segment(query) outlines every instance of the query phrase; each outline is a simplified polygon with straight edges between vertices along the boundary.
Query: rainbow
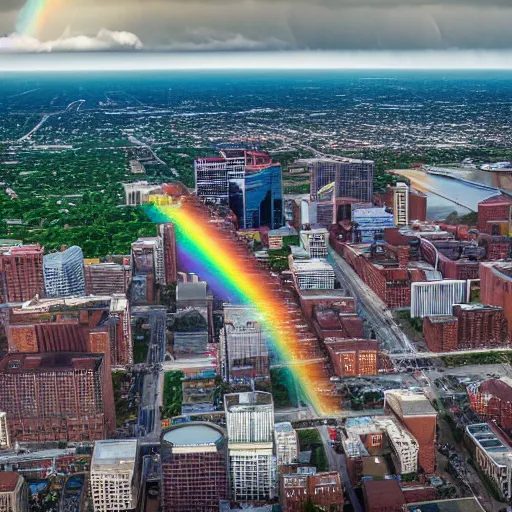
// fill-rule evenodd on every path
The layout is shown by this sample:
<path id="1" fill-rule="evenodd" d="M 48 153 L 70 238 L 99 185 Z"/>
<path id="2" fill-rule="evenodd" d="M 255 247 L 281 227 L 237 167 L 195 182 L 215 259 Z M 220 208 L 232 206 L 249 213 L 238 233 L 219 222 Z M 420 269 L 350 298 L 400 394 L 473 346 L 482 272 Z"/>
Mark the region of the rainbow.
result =
<path id="1" fill-rule="evenodd" d="M 43 27 L 50 17 L 55 11 L 62 0 L 28 0 L 18 15 L 16 23 L 16 33 L 37 37 Z"/>
<path id="2" fill-rule="evenodd" d="M 301 350 L 298 332 L 292 321 L 284 299 L 280 294 L 279 283 L 272 279 L 269 273 L 259 268 L 255 259 L 235 238 L 226 231 L 216 228 L 203 209 L 189 201 L 182 199 L 179 203 L 170 205 L 148 204 L 145 208 L 147 215 L 153 222 L 160 223 L 173 222 L 175 229 L 180 267 L 189 272 L 194 272 L 207 282 L 215 295 L 223 300 L 238 304 L 249 304 L 256 309 L 263 321 L 264 328 L 269 332 L 274 351 L 278 354 L 280 360 L 287 363 L 302 393 L 303 398 L 321 415 L 330 415 L 336 411 L 335 399 L 330 392 L 328 376 L 322 363 L 306 363 L 307 351 Z"/>

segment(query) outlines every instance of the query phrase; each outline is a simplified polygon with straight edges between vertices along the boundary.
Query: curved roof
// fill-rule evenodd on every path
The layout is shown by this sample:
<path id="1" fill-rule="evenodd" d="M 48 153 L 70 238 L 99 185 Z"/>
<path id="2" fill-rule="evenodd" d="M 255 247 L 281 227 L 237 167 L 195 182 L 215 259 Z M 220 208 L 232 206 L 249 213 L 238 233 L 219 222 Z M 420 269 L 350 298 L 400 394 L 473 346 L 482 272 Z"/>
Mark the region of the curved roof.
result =
<path id="1" fill-rule="evenodd" d="M 162 439 L 166 442 L 171 443 L 175 446 L 213 445 L 221 440 L 223 436 L 222 431 L 211 425 L 201 423 L 199 424 L 186 424 L 173 427 L 163 434 Z"/>

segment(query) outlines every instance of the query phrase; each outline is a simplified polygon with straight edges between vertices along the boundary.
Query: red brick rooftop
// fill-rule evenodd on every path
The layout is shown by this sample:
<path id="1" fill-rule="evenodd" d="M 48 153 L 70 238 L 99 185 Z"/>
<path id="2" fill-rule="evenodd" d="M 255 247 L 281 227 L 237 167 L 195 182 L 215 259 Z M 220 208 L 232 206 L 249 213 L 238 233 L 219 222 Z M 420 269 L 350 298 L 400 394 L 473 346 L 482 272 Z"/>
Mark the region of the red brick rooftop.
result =
<path id="1" fill-rule="evenodd" d="M 0 492 L 11 492 L 15 490 L 19 478 L 19 474 L 15 472 L 6 471 L 2 471 L 0 474 Z"/>

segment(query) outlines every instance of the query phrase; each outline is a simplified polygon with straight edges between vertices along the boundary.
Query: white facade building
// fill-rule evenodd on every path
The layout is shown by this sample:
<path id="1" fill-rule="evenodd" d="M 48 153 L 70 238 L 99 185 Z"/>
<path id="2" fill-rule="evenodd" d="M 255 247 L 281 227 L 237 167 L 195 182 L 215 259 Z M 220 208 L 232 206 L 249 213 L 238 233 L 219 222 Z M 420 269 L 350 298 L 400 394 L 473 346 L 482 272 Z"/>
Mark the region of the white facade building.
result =
<path id="1" fill-rule="evenodd" d="M 334 289 L 335 285 L 335 274 L 331 265 L 324 259 L 312 259 L 310 260 L 292 260 L 291 270 L 296 280 L 297 284 L 300 289 Z"/>
<path id="2" fill-rule="evenodd" d="M 276 423 L 274 432 L 275 436 L 275 441 L 277 461 L 277 465 L 279 466 L 291 464 L 297 461 L 299 456 L 299 445 L 297 432 L 293 428 L 291 422 L 283 422 L 281 423 Z"/>
<path id="3" fill-rule="evenodd" d="M 84 265 L 84 258 L 81 248 L 77 246 L 73 246 L 62 252 L 49 254 L 43 257 L 43 265 L 44 281 L 46 297 L 50 298 L 69 297 L 78 297 L 86 295 L 86 289 Z"/>
<path id="4" fill-rule="evenodd" d="M 230 394 L 224 396 L 224 402 L 229 444 L 228 443 L 231 487 L 231 500 L 241 502 L 264 501 L 275 497 L 277 490 L 277 473 L 276 458 L 273 453 L 274 411 L 271 393 L 257 392 L 248 393 Z"/>
<path id="5" fill-rule="evenodd" d="M 467 297 L 465 280 L 441 280 L 439 281 L 415 282 L 411 283 L 411 308 L 410 313 L 412 318 L 419 317 L 443 315 L 453 315 L 453 305 L 466 303 Z"/>
<path id="6" fill-rule="evenodd" d="M 94 508 L 94 512 L 128 511 L 137 509 L 139 490 L 139 479 L 138 442 L 134 439 L 129 440 L 112 440 L 96 441 L 91 463 L 90 478 L 91 494 Z"/>
<path id="7" fill-rule="evenodd" d="M 399 181 L 393 189 L 393 208 L 394 222 L 397 227 L 408 226 L 409 224 L 409 188 L 407 184 Z"/>
<path id="8" fill-rule="evenodd" d="M 310 258 L 327 258 L 328 249 L 327 251 L 329 234 L 326 228 L 316 228 L 318 229 L 305 230 L 300 232 L 300 241 L 301 247 L 307 251 Z"/>
<path id="9" fill-rule="evenodd" d="M 7 419 L 7 414 L 4 412 L 0 412 L 0 449 L 4 449 L 9 448 L 11 444 Z"/>
<path id="10" fill-rule="evenodd" d="M 503 498 L 507 501 L 512 497 L 512 449 L 506 442 L 501 439 L 488 423 L 468 425 L 466 429 L 468 436 L 475 446 L 475 461 L 484 473 L 495 483 Z"/>

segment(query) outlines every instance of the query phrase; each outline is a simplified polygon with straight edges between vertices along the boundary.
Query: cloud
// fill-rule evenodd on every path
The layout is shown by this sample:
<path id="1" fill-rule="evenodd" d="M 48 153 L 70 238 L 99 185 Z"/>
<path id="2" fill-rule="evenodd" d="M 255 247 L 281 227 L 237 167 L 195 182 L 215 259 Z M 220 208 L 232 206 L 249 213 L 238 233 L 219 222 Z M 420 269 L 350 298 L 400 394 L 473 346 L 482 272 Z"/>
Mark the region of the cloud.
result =
<path id="1" fill-rule="evenodd" d="M 0 52 L 25 52 L 38 53 L 45 52 L 88 51 L 125 50 L 139 50 L 143 48 L 142 41 L 134 34 L 129 32 L 119 31 L 112 31 L 105 29 L 100 29 L 96 36 L 78 35 L 72 35 L 67 29 L 62 36 L 57 39 L 49 41 L 42 41 L 33 37 L 14 33 L 4 37 L 0 37 Z"/>

